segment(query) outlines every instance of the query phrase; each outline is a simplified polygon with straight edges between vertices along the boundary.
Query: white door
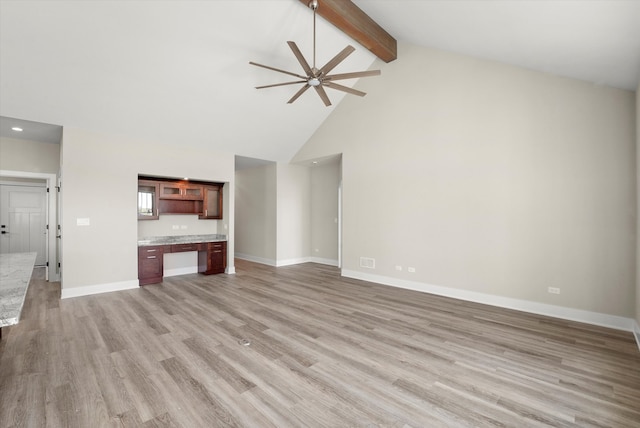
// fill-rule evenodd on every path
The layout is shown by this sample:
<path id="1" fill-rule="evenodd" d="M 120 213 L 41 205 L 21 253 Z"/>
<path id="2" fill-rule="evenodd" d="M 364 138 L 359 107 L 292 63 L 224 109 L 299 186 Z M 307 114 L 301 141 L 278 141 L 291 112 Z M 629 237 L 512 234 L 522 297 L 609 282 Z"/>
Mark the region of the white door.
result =
<path id="1" fill-rule="evenodd" d="M 0 253 L 37 252 L 36 265 L 41 266 L 46 265 L 47 258 L 46 253 L 46 200 L 46 187 L 0 185 Z"/>

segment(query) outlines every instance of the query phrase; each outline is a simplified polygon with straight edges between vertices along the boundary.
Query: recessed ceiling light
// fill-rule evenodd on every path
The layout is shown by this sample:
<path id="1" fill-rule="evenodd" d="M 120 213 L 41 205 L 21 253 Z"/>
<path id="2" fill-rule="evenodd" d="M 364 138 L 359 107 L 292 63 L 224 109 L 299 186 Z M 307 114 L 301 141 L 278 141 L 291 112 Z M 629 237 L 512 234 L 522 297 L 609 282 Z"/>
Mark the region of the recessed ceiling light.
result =
<path id="1" fill-rule="evenodd" d="M 18 127 L 12 127 L 11 129 L 14 131 L 18 132 L 22 132 L 23 130 L 22 128 Z"/>
<path id="2" fill-rule="evenodd" d="M 312 161 L 312 165 L 313 164 L 315 165 L 319 163 L 316 161 Z"/>

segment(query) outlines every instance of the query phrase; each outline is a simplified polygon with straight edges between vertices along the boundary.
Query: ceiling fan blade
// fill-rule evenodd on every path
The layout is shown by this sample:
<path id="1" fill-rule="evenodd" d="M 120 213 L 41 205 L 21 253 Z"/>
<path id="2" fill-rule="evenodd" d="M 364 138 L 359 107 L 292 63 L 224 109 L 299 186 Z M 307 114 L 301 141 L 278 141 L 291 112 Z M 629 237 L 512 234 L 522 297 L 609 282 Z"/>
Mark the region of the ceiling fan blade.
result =
<path id="1" fill-rule="evenodd" d="M 291 41 L 287 41 L 287 43 L 291 49 L 298 60 L 303 69 L 308 76 L 312 76 L 312 72 L 311 68 L 306 60 L 297 46 L 295 42 Z"/>
<path id="2" fill-rule="evenodd" d="M 283 70 L 268 66 L 260 64 L 253 62 L 250 61 L 249 64 L 260 67 L 268 69 L 274 71 L 282 73 L 303 79 L 307 79 L 309 77 L 305 76 Z"/>
<path id="3" fill-rule="evenodd" d="M 323 81 L 323 85 L 328 87 L 334 89 L 349 93 L 350 94 L 361 96 L 365 96 L 367 94 L 366 93 L 355 89 L 327 81 Z"/>
<path id="4" fill-rule="evenodd" d="M 301 80 L 299 81 L 287 82 L 283 83 L 275 84 L 260 86 L 255 87 L 256 89 L 260 89 L 273 87 L 289 85 L 303 83 L 307 83 L 307 81 L 305 80 Z"/>
<path id="5" fill-rule="evenodd" d="M 349 45 L 346 47 L 319 70 L 321 75 L 326 75 L 341 62 L 350 54 L 355 51 L 355 47 Z"/>
<path id="6" fill-rule="evenodd" d="M 319 85 L 314 87 L 316 91 L 326 106 L 331 106 L 331 103 L 322 85 Z"/>
<path id="7" fill-rule="evenodd" d="M 369 70 L 371 71 L 354 72 L 338 74 L 326 76 L 324 77 L 323 81 L 331 81 L 348 79 L 364 77 L 374 76 L 382 74 L 380 70 Z"/>
<path id="8" fill-rule="evenodd" d="M 306 84 L 308 85 L 304 85 L 287 103 L 292 103 L 298 98 L 308 89 L 309 89 L 310 85 Z"/>

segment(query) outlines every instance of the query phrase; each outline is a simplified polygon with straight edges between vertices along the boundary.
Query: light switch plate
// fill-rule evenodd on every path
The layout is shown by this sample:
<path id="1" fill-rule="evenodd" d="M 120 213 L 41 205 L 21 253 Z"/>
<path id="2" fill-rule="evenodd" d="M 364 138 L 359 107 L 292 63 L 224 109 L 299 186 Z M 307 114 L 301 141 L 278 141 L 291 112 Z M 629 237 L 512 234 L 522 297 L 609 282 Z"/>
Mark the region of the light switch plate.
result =
<path id="1" fill-rule="evenodd" d="M 90 218 L 77 218 L 77 226 L 89 226 L 90 224 Z"/>

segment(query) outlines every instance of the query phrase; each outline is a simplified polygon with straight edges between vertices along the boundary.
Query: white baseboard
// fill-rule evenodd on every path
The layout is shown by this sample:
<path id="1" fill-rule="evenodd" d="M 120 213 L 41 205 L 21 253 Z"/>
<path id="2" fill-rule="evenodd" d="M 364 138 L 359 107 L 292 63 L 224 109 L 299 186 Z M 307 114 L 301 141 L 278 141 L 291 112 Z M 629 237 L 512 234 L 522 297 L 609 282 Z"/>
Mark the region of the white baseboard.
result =
<path id="1" fill-rule="evenodd" d="M 235 266 L 229 266 L 225 269 L 225 273 L 228 274 L 236 274 Z"/>
<path id="2" fill-rule="evenodd" d="M 249 261 L 267 265 L 272 266 L 276 266 L 276 261 L 272 259 L 263 258 L 254 256 L 248 254 L 240 253 L 235 253 L 235 258 L 236 258 Z"/>
<path id="3" fill-rule="evenodd" d="M 390 286 L 417 291 L 479 303 L 516 310 L 568 320 L 581 322 L 626 331 L 633 331 L 635 320 L 628 318 L 600 313 L 552 305 L 482 293 L 422 283 L 343 269 L 342 276 L 358 279 Z"/>
<path id="4" fill-rule="evenodd" d="M 165 269 L 163 275 L 165 277 L 169 277 L 188 274 L 198 273 L 198 266 L 190 266 L 186 267 L 170 269 Z"/>
<path id="5" fill-rule="evenodd" d="M 636 320 L 634 320 L 634 329 L 633 333 L 639 350 L 640 350 L 640 325 L 638 321 Z"/>
<path id="6" fill-rule="evenodd" d="M 328 265 L 333 266 L 338 266 L 338 261 L 336 260 L 314 257 L 306 257 L 290 259 L 280 260 L 276 260 L 263 258 L 250 255 L 242 253 L 235 253 L 235 257 L 240 259 L 276 267 L 288 266 L 298 264 L 306 263 L 310 262 Z"/>
<path id="7" fill-rule="evenodd" d="M 138 288 L 139 284 L 138 280 L 130 280 L 128 281 L 124 281 L 112 283 L 100 284 L 88 286 L 68 288 L 62 288 L 61 293 L 61 299 L 71 298 L 109 292 L 125 290 Z"/>
<path id="8" fill-rule="evenodd" d="M 297 258 L 289 259 L 277 260 L 276 262 L 276 266 L 278 267 L 287 266 L 305 263 L 310 262 L 310 257 L 304 257 L 302 258 Z"/>
<path id="9" fill-rule="evenodd" d="M 336 267 L 339 266 L 338 260 L 314 257 L 310 257 L 309 262 L 310 262 L 327 265 Z"/>

